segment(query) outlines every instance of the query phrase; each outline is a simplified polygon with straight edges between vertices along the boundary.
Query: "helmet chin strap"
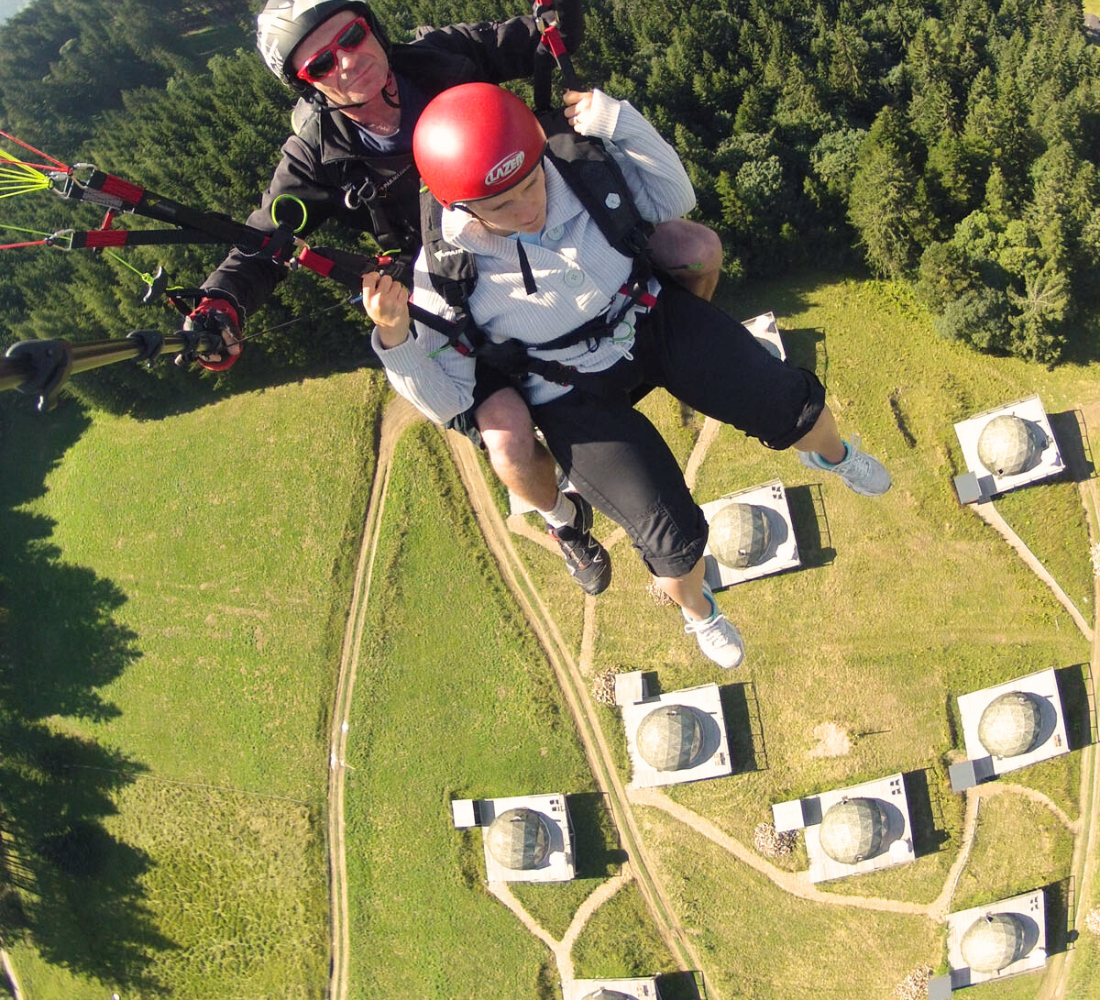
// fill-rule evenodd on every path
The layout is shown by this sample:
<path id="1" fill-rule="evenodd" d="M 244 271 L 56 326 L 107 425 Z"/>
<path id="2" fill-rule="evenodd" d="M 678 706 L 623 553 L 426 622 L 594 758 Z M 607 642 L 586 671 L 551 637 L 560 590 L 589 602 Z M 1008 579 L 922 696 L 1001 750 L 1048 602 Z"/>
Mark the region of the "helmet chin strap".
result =
<path id="1" fill-rule="evenodd" d="M 319 110 L 323 113 L 329 113 L 346 109 L 362 107 L 367 102 L 356 102 L 358 103 L 353 103 L 338 105 L 332 105 L 325 103 L 319 105 Z"/>
<path id="2" fill-rule="evenodd" d="M 385 84 L 381 91 L 381 96 L 384 102 L 391 108 L 400 108 L 399 91 L 392 70 L 390 70 Z M 388 91 L 392 86 L 392 96 Z"/>
<path id="3" fill-rule="evenodd" d="M 391 108 L 400 108 L 399 92 L 394 79 L 392 71 L 389 72 L 385 85 L 380 92 L 381 99 Z M 365 105 L 368 101 L 336 105 L 328 104 L 325 98 L 314 89 L 314 93 L 320 102 L 320 111 L 325 112 L 332 112 L 361 107 Z M 388 91 L 392 84 L 392 96 Z"/>

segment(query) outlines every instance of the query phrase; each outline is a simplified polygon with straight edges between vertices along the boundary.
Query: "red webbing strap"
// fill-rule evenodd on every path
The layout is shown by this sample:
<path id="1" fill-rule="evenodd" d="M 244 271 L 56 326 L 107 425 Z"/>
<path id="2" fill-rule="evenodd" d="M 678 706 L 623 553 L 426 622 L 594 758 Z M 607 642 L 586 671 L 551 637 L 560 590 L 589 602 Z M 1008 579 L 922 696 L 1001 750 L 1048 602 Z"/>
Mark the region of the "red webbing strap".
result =
<path id="1" fill-rule="evenodd" d="M 553 0 L 535 0 L 534 12 L 542 40 L 556 60 L 568 87 L 573 88 L 576 77 L 566 47 L 559 30 L 556 19 L 552 20 L 545 16 L 552 13 L 556 14 L 556 9 Z"/>
<path id="2" fill-rule="evenodd" d="M 87 231 L 64 230 L 54 235 L 56 245 L 61 245 L 61 238 L 68 238 L 66 249 L 99 249 L 108 247 L 195 244 L 217 244 L 226 242 L 219 237 L 208 234 L 200 230 L 186 229 L 161 230 L 156 229 L 99 229 Z"/>
<path id="3" fill-rule="evenodd" d="M 296 257 L 302 266 L 328 278 L 335 266 L 335 262 L 319 254 L 305 246 Z"/>
<path id="4" fill-rule="evenodd" d="M 145 193 L 145 189 L 141 186 L 112 175 L 95 170 L 86 183 L 87 187 L 119 199 L 128 205 L 133 206 L 140 202 Z"/>
<path id="5" fill-rule="evenodd" d="M 97 230 L 89 231 L 79 234 L 74 234 L 72 245 L 73 249 L 86 248 L 92 249 L 108 247 L 118 247 L 126 245 L 131 232 L 121 229 L 114 230 Z"/>
<path id="6" fill-rule="evenodd" d="M 548 25 L 542 32 L 542 38 L 556 59 L 560 61 L 562 58 L 567 56 L 566 48 L 556 25 Z"/>

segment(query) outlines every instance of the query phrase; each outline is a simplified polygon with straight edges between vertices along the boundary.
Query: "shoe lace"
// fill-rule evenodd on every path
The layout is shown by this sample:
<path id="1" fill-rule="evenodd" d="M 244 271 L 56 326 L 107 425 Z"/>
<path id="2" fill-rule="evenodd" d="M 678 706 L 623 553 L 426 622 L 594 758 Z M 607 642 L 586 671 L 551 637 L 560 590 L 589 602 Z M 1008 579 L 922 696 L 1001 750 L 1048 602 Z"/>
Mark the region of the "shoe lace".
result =
<path id="1" fill-rule="evenodd" d="M 732 638 L 727 629 L 722 627 L 726 620 L 722 612 L 717 612 L 707 619 L 685 621 L 684 629 L 686 633 L 702 636 L 710 644 L 717 647 L 731 645 Z"/>
<path id="2" fill-rule="evenodd" d="M 551 529 L 551 533 L 558 543 L 560 547 L 567 551 L 574 558 L 580 561 L 594 559 L 597 552 L 597 545 L 589 531 L 570 526 Z"/>
<path id="3" fill-rule="evenodd" d="M 870 458 L 861 450 L 861 440 L 859 435 L 855 435 L 848 443 L 848 453 L 842 465 L 854 471 L 865 472 L 872 468 Z"/>

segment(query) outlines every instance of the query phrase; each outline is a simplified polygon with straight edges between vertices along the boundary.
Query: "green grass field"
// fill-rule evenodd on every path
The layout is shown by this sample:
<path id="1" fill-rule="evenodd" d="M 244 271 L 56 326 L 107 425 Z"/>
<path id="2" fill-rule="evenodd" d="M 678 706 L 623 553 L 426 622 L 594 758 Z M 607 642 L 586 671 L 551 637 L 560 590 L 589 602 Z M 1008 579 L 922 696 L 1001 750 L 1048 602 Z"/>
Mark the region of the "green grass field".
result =
<path id="1" fill-rule="evenodd" d="M 327 721 L 353 565 L 372 468 L 380 385 L 378 373 L 357 373 L 251 393 L 159 422 L 21 411 L 4 419 L 3 438 L 5 549 L 0 561 L 10 619 L 4 672 L 22 685 L 5 687 L 4 708 L 17 718 L 32 749 L 0 769 L 6 840 L 33 872 L 22 898 L 31 931 L 10 950 L 31 997 L 99 1000 L 113 989 L 124 995 L 233 998 L 320 997 L 327 955 L 327 882 L 323 848 Z"/>
<path id="2" fill-rule="evenodd" d="M 887 997 L 895 984 L 938 950 L 938 930 L 924 917 L 867 911 L 803 901 L 777 891 L 771 883 L 665 815 L 648 809 L 641 811 L 642 829 L 661 860 L 660 867 L 678 913 L 709 963 L 716 986 L 724 995 L 748 998 L 843 996 L 846 989 L 859 989 L 848 996 Z"/>
<path id="3" fill-rule="evenodd" d="M 635 884 L 631 883 L 621 889 L 594 914 L 577 940 L 573 953 L 577 978 L 624 978 L 643 977 L 675 972 L 676 968 L 653 924 L 642 897 Z"/>
<path id="4" fill-rule="evenodd" d="M 1051 574 L 1087 621 L 1094 619 L 1093 600 L 1093 573 L 1087 545 L 1079 543 L 1087 534 L 1084 512 L 1076 484 L 1069 481 L 1052 481 L 1003 495 L 995 501 L 996 508 Z"/>
<path id="5" fill-rule="evenodd" d="M 959 880 L 952 902 L 952 909 L 960 910 L 993 902 L 1041 887 L 1050 886 L 1068 877 L 1072 846 L 1072 836 L 1047 809 L 1019 796 L 1000 795 L 983 802 L 979 814 L 978 830 L 967 866 Z"/>
<path id="6" fill-rule="evenodd" d="M 563 934 L 575 909 L 611 870 L 616 844 L 549 666 L 487 555 L 463 490 L 438 431 L 421 424 L 406 434 L 397 452 L 383 524 L 368 615 L 368 641 L 364 644 L 350 725 L 347 842 L 353 997 L 386 996 L 397 982 L 404 994 L 444 999 L 482 994 L 545 997 L 557 971 L 549 954 L 486 890 L 481 832 L 452 829 L 450 800 L 556 792 L 570 794 L 580 878 L 573 884 L 518 887 L 516 894 L 553 935 Z"/>
<path id="7" fill-rule="evenodd" d="M 952 423 L 966 415 L 1039 391 L 1050 413 L 1068 412 L 1096 398 L 1097 366 L 1038 370 L 1014 360 L 987 358 L 935 338 L 919 310 L 887 285 L 841 281 L 821 284 L 790 282 L 749 289 L 727 307 L 742 317 L 774 309 L 794 362 L 817 368 L 843 431 L 861 432 L 865 447 L 886 462 L 895 477 L 894 491 L 877 502 L 855 497 L 838 484 L 810 475 L 791 456 L 769 452 L 726 428 L 700 470 L 695 493 L 700 502 L 778 477 L 787 485 L 804 564 L 802 570 L 746 584 L 720 595 L 719 602 L 746 636 L 746 664 L 733 676 L 716 675 L 679 632 L 675 609 L 655 608 L 644 591 L 648 578 L 636 557 L 622 544 L 613 551 L 616 583 L 598 603 L 596 669 L 655 671 L 661 689 L 672 690 L 717 679 L 723 688 L 733 751 L 743 770 L 731 779 L 677 786 L 669 794 L 747 845 L 773 802 L 898 771 L 906 774 L 919 856 L 914 864 L 823 886 L 835 895 L 880 896 L 927 904 L 938 895 L 959 847 L 963 802 L 946 783 L 946 765 L 962 749 L 955 695 L 1054 666 L 1078 724 L 1087 727 L 1080 665 L 1088 660 L 1088 645 L 1056 600 L 994 532 L 956 501 L 951 480 L 963 463 Z M 1012 495 L 1007 515 L 1090 616 L 1087 534 L 1074 487 L 1056 483 Z M 1074 819 L 1078 813 L 1079 755 L 1013 773 L 1011 781 L 1043 791 Z M 742 890 L 740 876 L 716 865 L 709 875 L 716 885 L 713 909 L 679 912 L 690 933 L 708 934 L 705 924 L 736 925 Z M 642 404 L 684 459 L 700 425 L 670 400 L 655 394 Z M 817 726 L 830 722 L 849 732 L 853 747 L 844 757 L 815 757 Z M 665 863 L 671 886 L 691 878 L 695 857 L 679 839 Z M 782 912 L 792 904 L 781 893 L 760 894 L 760 907 L 767 915 Z M 1035 865 L 1062 873 L 1069 856 L 1053 862 L 1042 845 L 1034 845 Z M 1031 857 L 1026 821 L 1011 824 L 1016 849 Z M 777 998 L 792 994 L 763 981 L 745 995 Z M 601 712 L 602 725 L 619 726 L 617 713 Z M 923 959 L 936 964 L 938 944 Z"/>
<path id="8" fill-rule="evenodd" d="M 321 997 L 327 977 L 327 893 L 323 836 L 328 714 L 382 401 L 377 374 L 359 373 L 249 394 L 157 423 L 64 414 L 4 420 L 0 517 L 11 544 L 0 556 L 10 620 L 56 622 L 58 628 L 25 629 L 0 657 L 3 733 L 27 748 L 0 765 L 5 845 L 34 877 L 20 896 L 35 930 L 9 950 L 32 997 L 153 996 L 161 985 L 180 997 Z M 718 601 L 745 634 L 748 658 L 735 675 L 718 674 L 683 633 L 676 609 L 653 605 L 643 567 L 624 542 L 614 547 L 615 583 L 598 601 L 594 671 L 647 669 L 664 691 L 718 680 L 738 773 L 669 792 L 745 845 L 773 802 L 898 771 L 907 775 L 919 860 L 886 872 L 823 886 L 838 896 L 880 896 L 925 904 L 938 894 L 958 847 L 963 801 L 946 787 L 946 766 L 961 750 L 956 695 L 1054 666 L 1078 735 L 1087 733 L 1082 674 L 1090 649 L 1064 610 L 991 529 L 955 501 L 951 480 L 962 465 L 952 421 L 1037 391 L 1051 414 L 1096 402 L 1098 366 L 1039 369 L 935 340 L 926 317 L 894 289 L 874 282 L 793 280 L 744 290 L 725 304 L 739 317 L 774 309 L 794 361 L 819 371 L 839 421 L 892 469 L 894 491 L 870 502 L 725 428 L 699 472 L 699 501 L 777 477 L 788 487 L 804 568 L 726 591 Z M 619 847 L 549 668 L 486 551 L 439 433 L 422 425 L 401 441 L 384 521 L 350 726 L 347 822 L 353 996 L 556 995 L 554 959 L 485 888 L 480 833 L 451 829 L 449 800 L 549 790 L 570 794 L 581 877 L 574 885 L 517 887 L 516 897 L 557 938 L 591 889 L 619 869 Z M 640 822 L 678 916 L 724 994 L 767 1000 L 823 995 L 884 996 L 914 967 L 939 963 L 944 932 L 925 918 L 796 900 L 663 813 L 642 809 Z M 1071 839 L 1046 808 L 1007 794 L 982 805 L 982 827 L 954 905 L 1066 879 Z M 1056 482 L 997 502 L 999 508 L 1089 616 L 1085 524 L 1072 485 Z M 594 916 L 574 952 L 579 976 L 614 976 L 673 967 L 632 886 Z M 520 538 L 515 543 L 575 655 L 580 649 L 583 602 L 552 554 Z M 1011 775 L 1078 816 L 1079 754 Z M 657 392 L 642 405 L 686 460 L 702 422 Z M 1080 940 L 1070 995 L 1085 1000 L 1100 948 Z M 1037 976 L 973 991 L 994 1000 L 1034 997 Z M 821 757 L 817 729 L 827 723 L 848 732 L 850 752 Z M 600 709 L 599 720 L 627 778 L 619 713 Z"/>

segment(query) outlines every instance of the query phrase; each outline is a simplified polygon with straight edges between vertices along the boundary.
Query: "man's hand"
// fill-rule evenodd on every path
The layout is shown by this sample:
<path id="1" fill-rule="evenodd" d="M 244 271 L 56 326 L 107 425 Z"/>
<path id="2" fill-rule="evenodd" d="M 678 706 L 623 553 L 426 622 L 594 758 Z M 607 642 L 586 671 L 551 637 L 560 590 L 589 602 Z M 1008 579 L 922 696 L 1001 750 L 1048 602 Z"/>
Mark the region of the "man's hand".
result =
<path id="1" fill-rule="evenodd" d="M 378 336 L 384 348 L 388 349 L 398 346 L 408 338 L 410 320 L 408 306 L 409 291 L 406 287 L 389 276 L 374 271 L 363 275 L 363 307 L 375 324 Z"/>
<path id="2" fill-rule="evenodd" d="M 591 123 L 593 98 L 591 92 L 582 92 L 567 90 L 563 96 L 565 117 L 574 130 L 581 134 L 586 134 L 586 129 Z"/>
<path id="3" fill-rule="evenodd" d="M 198 363 L 208 370 L 223 371 L 234 365 L 242 350 L 239 340 L 240 328 L 237 310 L 228 300 L 220 298 L 203 298 L 185 321 L 184 329 L 220 333 L 226 347 L 225 353 L 217 352 L 197 356 Z M 177 363 L 183 363 L 182 354 L 176 358 Z"/>

